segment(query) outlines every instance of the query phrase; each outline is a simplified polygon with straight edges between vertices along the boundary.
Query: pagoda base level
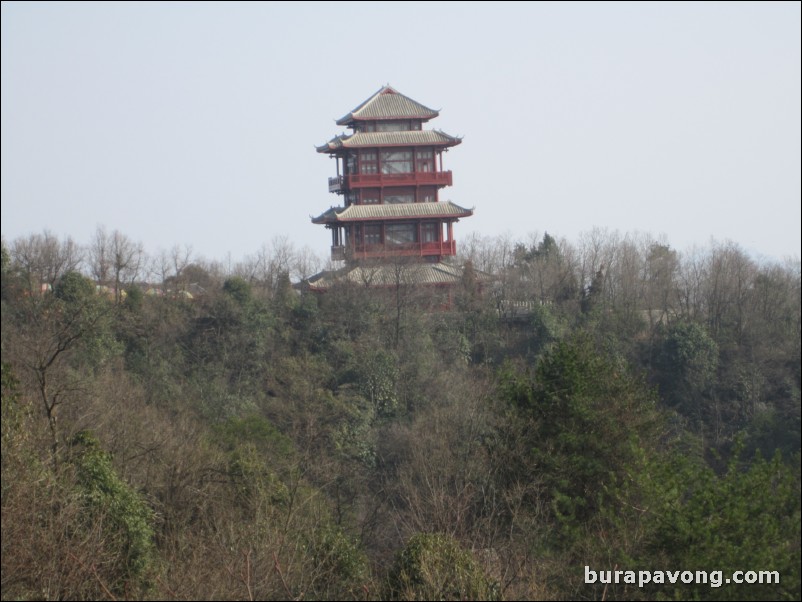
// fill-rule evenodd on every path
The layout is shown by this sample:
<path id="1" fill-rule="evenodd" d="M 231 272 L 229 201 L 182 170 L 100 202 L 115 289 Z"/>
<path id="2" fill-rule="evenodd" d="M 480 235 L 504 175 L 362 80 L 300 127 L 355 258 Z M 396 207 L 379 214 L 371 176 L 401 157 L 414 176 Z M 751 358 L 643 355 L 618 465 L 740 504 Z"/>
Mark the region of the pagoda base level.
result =
<path id="1" fill-rule="evenodd" d="M 453 286 L 461 283 L 463 271 L 462 267 L 442 262 L 435 263 L 405 259 L 396 262 L 368 263 L 352 264 L 339 269 L 322 271 L 302 282 L 301 286 L 307 290 L 324 292 L 336 286 L 347 285 L 359 285 L 369 287 L 390 287 L 412 285 Z"/>

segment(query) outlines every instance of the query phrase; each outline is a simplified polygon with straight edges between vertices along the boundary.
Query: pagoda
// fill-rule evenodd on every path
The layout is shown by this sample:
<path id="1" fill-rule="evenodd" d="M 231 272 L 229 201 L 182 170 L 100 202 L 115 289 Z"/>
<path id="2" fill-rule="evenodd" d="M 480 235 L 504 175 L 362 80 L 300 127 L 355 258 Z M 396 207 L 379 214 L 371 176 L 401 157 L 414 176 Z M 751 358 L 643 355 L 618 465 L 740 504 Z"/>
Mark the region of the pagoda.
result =
<path id="1" fill-rule="evenodd" d="M 337 175 L 328 179 L 328 190 L 341 198 L 341 203 L 311 220 L 331 230 L 331 259 L 345 262 L 344 267 L 334 272 L 324 272 L 307 280 L 311 288 L 327 288 L 335 278 L 358 279 L 367 266 L 374 270 L 383 265 L 396 264 L 402 257 L 412 265 L 420 280 L 433 284 L 459 281 L 460 271 L 445 260 L 457 254 L 453 226 L 460 218 L 472 216 L 473 211 L 440 198 L 442 188 L 452 185 L 452 173 L 443 169 L 443 154 L 461 142 L 461 138 L 433 129 L 425 129 L 423 125 L 440 114 L 386 85 L 335 123 L 352 131 L 335 137 L 316 150 L 335 159 Z"/>

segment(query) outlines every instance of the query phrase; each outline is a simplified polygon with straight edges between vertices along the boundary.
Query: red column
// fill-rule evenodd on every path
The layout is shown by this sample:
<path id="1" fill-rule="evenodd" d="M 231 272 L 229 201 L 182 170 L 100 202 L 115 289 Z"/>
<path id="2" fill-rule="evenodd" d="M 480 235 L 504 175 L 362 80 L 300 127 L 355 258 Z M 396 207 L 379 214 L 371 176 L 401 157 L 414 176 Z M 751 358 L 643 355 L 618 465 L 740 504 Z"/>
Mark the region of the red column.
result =
<path id="1" fill-rule="evenodd" d="M 448 225 L 448 236 L 449 246 L 448 251 L 449 255 L 453 255 L 454 244 L 453 241 L 453 222 L 449 220 Z"/>

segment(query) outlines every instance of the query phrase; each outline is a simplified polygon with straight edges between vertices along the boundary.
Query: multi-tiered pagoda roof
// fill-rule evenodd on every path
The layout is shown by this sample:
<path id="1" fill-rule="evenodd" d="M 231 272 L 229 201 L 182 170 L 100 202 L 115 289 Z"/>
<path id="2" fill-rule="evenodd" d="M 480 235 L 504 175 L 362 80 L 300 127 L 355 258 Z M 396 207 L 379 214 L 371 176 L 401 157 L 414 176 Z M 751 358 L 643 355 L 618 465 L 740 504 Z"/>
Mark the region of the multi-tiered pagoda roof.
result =
<path id="1" fill-rule="evenodd" d="M 327 154 L 336 160 L 337 176 L 329 178 L 329 191 L 338 195 L 343 203 L 313 218 L 311 222 L 326 226 L 332 233 L 332 260 L 346 262 L 342 269 L 312 278 L 306 283 L 313 288 L 329 284 L 334 277 L 350 280 L 365 269 L 368 261 L 372 269 L 401 258 L 419 261 L 420 265 L 416 270 L 427 284 L 442 275 L 442 283 L 453 283 L 455 267 L 442 263 L 457 253 L 452 227 L 458 220 L 473 215 L 473 210 L 440 198 L 441 190 L 452 185 L 452 172 L 443 169 L 443 154 L 463 140 L 436 129 L 424 129 L 424 124 L 438 116 L 438 112 L 400 93 L 387 85 L 335 122 L 352 130 L 336 136 L 317 148 L 317 152 Z"/>

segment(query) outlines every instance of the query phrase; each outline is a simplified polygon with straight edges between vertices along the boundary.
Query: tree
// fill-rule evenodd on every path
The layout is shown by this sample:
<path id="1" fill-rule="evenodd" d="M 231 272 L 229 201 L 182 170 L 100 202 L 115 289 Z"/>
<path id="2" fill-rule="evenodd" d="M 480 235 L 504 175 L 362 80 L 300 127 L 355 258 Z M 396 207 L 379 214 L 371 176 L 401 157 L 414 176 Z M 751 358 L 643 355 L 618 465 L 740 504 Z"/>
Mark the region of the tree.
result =
<path id="1" fill-rule="evenodd" d="M 729 242 L 723 245 L 716 245 L 708 259 L 707 269 L 708 275 L 705 290 L 708 326 L 712 336 L 719 344 L 724 343 L 742 344 L 746 325 L 746 314 L 748 298 L 753 287 L 756 269 L 755 265 L 738 245 Z"/>
<path id="2" fill-rule="evenodd" d="M 154 528 L 155 516 L 140 495 L 121 479 L 112 466 L 110 456 L 101 449 L 99 441 L 89 432 L 79 432 L 72 439 L 71 461 L 76 471 L 77 488 L 83 505 L 88 529 L 93 528 L 94 521 L 99 521 L 104 532 L 105 552 L 113 561 L 104 563 L 103 572 L 110 589 L 118 594 L 144 591 L 155 563 Z"/>
<path id="3" fill-rule="evenodd" d="M 386 351 L 371 349 L 360 356 L 357 365 L 358 383 L 359 389 L 363 396 L 370 402 L 378 416 L 383 417 L 393 416 L 398 409 L 398 403 L 397 382 L 399 375 L 396 357 Z"/>
<path id="4" fill-rule="evenodd" d="M 114 277 L 115 301 L 118 305 L 122 302 L 123 288 L 124 284 L 133 284 L 139 275 L 144 259 L 144 251 L 141 243 L 136 243 L 116 230 L 111 234 L 110 247 Z"/>
<path id="5" fill-rule="evenodd" d="M 69 272 L 58 282 L 53 296 L 26 298 L 13 307 L 16 339 L 11 344 L 15 358 L 34 376 L 37 392 L 50 428 L 52 449 L 55 456 L 59 443 L 59 436 L 57 426 L 57 410 L 64 402 L 73 398 L 79 387 L 68 370 L 70 356 L 82 345 L 88 352 L 84 359 L 89 366 L 94 361 L 102 361 L 108 347 L 113 347 L 114 343 L 106 336 L 108 309 L 103 299 L 95 295 L 94 286 L 89 280 L 75 272 Z"/>
<path id="6" fill-rule="evenodd" d="M 95 285 L 89 280 L 77 272 L 69 272 L 57 282 L 54 292 L 55 296 L 71 308 L 76 308 L 89 302 L 95 293 Z"/>
<path id="7" fill-rule="evenodd" d="M 89 265 L 91 274 L 98 283 L 102 285 L 107 285 L 110 280 L 110 276 L 112 269 L 112 258 L 110 238 L 105 227 L 99 225 L 96 229 L 93 239 L 89 247 Z"/>
<path id="8" fill-rule="evenodd" d="M 251 299 L 251 289 L 249 284 L 243 279 L 239 277 L 233 277 L 226 280 L 223 285 L 223 290 L 241 306 L 245 306 Z"/>
<path id="9" fill-rule="evenodd" d="M 707 278 L 707 272 L 706 259 L 703 252 L 699 249 L 694 249 L 680 257 L 677 273 L 678 303 L 678 313 L 685 318 L 703 322 L 706 318 L 706 303 L 704 291 Z"/>
<path id="10" fill-rule="evenodd" d="M 463 549 L 456 540 L 446 535 L 436 534 L 418 534 L 412 537 L 398 555 L 388 578 L 388 592 L 391 600 L 456 600 L 471 599 L 494 600 L 499 598 L 498 584 L 492 582 L 485 574 L 468 551 Z"/>
<path id="11" fill-rule="evenodd" d="M 162 249 L 152 260 L 150 270 L 158 279 L 159 284 L 164 285 L 169 279 L 175 282 L 182 282 L 182 276 L 185 268 L 191 264 L 192 256 L 192 247 L 188 245 L 182 247 L 176 245 L 171 248 L 169 253 Z M 186 283 L 179 289 L 186 290 Z"/>
<path id="12" fill-rule="evenodd" d="M 640 560 L 651 567 L 680 567 L 684 570 L 720 570 L 726 579 L 718 589 L 702 584 L 655 586 L 654 593 L 674 599 L 747 600 L 791 600 L 800 598 L 800 516 L 799 475 L 782 463 L 779 454 L 770 462 L 758 456 L 747 466 L 742 466 L 737 450 L 723 475 L 717 475 L 707 467 L 675 455 L 650 466 L 651 491 L 647 499 L 649 510 L 645 516 L 646 536 Z M 776 571 L 779 576 L 776 583 L 750 584 L 728 583 L 730 574 L 739 571 Z"/>
<path id="13" fill-rule="evenodd" d="M 581 309 L 583 313 L 588 314 L 593 312 L 603 300 L 605 276 L 604 270 L 605 266 L 602 263 L 589 285 L 584 289 L 581 301 Z"/>
<path id="14" fill-rule="evenodd" d="M 662 398 L 671 406 L 677 408 L 687 416 L 699 415 L 703 410 L 703 396 L 709 392 L 709 388 L 713 385 L 718 363 L 718 347 L 709 335 L 704 327 L 694 322 L 682 321 L 674 324 L 667 329 L 655 363 L 658 370 L 657 381 Z"/>
<path id="15" fill-rule="evenodd" d="M 36 293 L 41 292 L 41 285 L 54 286 L 60 277 L 69 272 L 77 270 L 82 260 L 82 253 L 77 244 L 69 237 L 60 242 L 54 234 L 46 230 L 41 234 L 37 234 L 15 240 L 12 244 L 11 251 L 11 257 L 16 267 L 27 280 L 29 290 Z"/>
<path id="16" fill-rule="evenodd" d="M 675 281 L 679 265 L 677 252 L 672 249 L 667 244 L 653 243 L 648 247 L 645 270 L 646 287 L 645 296 L 645 303 L 646 309 L 660 311 L 659 318 L 664 319 L 670 317 L 676 313 L 675 303 L 676 299 Z M 650 310 L 650 326 L 654 327 L 654 319 Z"/>
<path id="17" fill-rule="evenodd" d="M 625 235 L 615 246 L 612 256 L 612 261 L 608 266 L 605 283 L 608 290 L 608 305 L 613 311 L 617 319 L 616 330 L 622 330 L 626 333 L 633 333 L 639 329 L 639 317 L 636 313 L 641 306 L 645 288 L 643 280 L 644 267 L 639 242 L 637 236 Z"/>
<path id="18" fill-rule="evenodd" d="M 99 284 L 104 285 L 113 284 L 115 303 L 120 304 L 122 300 L 124 285 L 132 285 L 139 276 L 145 262 L 145 254 L 142 244 L 133 241 L 116 229 L 109 235 L 104 226 L 98 226 L 89 250 L 91 272 Z"/>
<path id="19" fill-rule="evenodd" d="M 691 428 L 695 433 L 706 432 L 711 433 L 716 444 L 720 441 L 723 427 L 719 402 L 713 389 L 719 362 L 719 348 L 702 325 L 686 320 L 682 320 L 669 326 L 657 347 L 654 380 L 657 384 L 661 399 L 670 407 L 675 409 L 683 416 L 691 421 Z"/>
<path id="20" fill-rule="evenodd" d="M 583 233 L 580 238 L 578 252 L 578 263 L 577 267 L 580 287 L 584 295 L 583 300 L 590 298 L 590 305 L 595 305 L 607 301 L 602 295 L 610 290 L 605 281 L 607 268 L 613 264 L 615 249 L 619 241 L 619 232 L 610 232 L 605 229 L 595 228 L 589 232 Z M 591 307 L 583 305 L 583 312 Z"/>
<path id="21" fill-rule="evenodd" d="M 519 287 L 524 289 L 520 294 L 523 300 L 536 300 L 541 304 L 558 302 L 562 303 L 576 298 L 578 290 L 574 270 L 572 252 L 565 243 L 560 243 L 546 232 L 541 241 L 528 247 L 522 244 L 517 245 L 513 253 L 515 278 L 520 280 Z"/>
<path id="22" fill-rule="evenodd" d="M 2 271 L 0 275 L 1 281 L 1 298 L 3 302 L 10 300 L 20 287 L 20 280 L 18 270 L 13 268 L 10 253 L 3 238 L 1 247 L 2 255 Z"/>
<path id="23" fill-rule="evenodd" d="M 565 533 L 574 537 L 578 535 L 577 529 L 591 519 L 602 507 L 617 503 L 618 489 L 639 461 L 644 449 L 650 449 L 652 435 L 659 424 L 654 395 L 642 381 L 632 376 L 623 360 L 598 352 L 589 336 L 580 334 L 559 342 L 541 358 L 532 377 L 508 368 L 500 380 L 501 394 L 515 410 L 510 427 L 525 439 L 528 455 L 510 463 L 506 471 L 508 482 L 540 480 L 552 503 L 553 514 L 560 522 Z"/>

